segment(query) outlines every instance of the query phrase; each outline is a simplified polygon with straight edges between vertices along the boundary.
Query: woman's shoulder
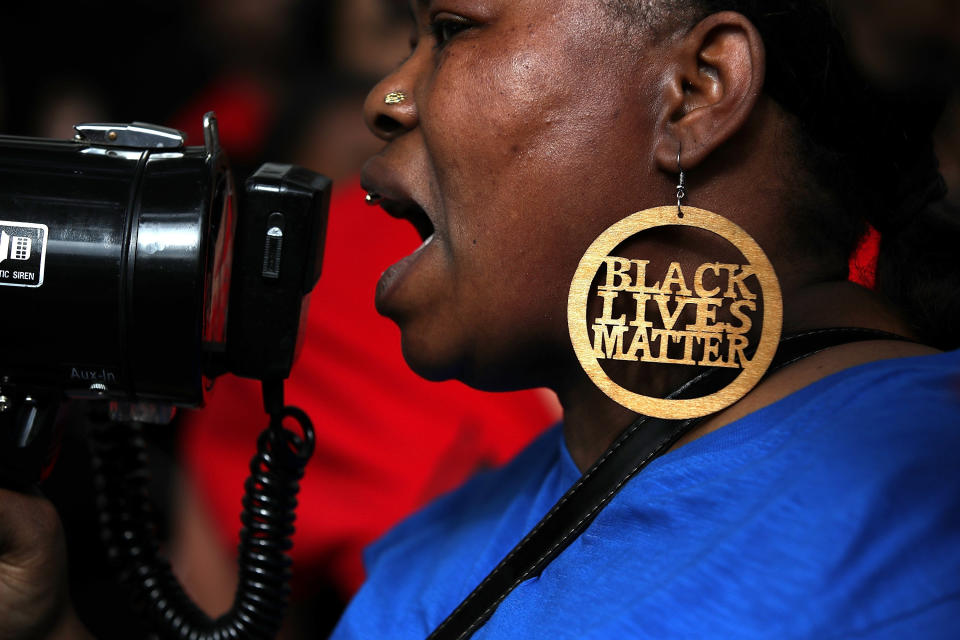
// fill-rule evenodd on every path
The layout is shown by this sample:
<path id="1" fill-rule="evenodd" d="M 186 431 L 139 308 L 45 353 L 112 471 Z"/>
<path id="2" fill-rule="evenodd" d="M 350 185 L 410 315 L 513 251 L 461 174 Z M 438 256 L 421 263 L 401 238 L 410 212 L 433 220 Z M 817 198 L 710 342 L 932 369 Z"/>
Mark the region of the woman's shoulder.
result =
<path id="1" fill-rule="evenodd" d="M 757 413 L 756 420 L 762 423 L 785 423 L 798 438 L 818 442 L 825 448 L 846 456 L 852 449 L 861 452 L 860 458 L 868 452 L 890 458 L 914 459 L 918 456 L 949 450 L 956 454 L 960 447 L 960 350 L 899 357 L 878 358 L 848 367 L 819 379 Z"/>
<path id="2" fill-rule="evenodd" d="M 874 427 L 883 422 L 904 423 L 918 430 L 925 425 L 960 426 L 960 350 L 946 352 L 921 353 L 903 356 L 898 353 L 861 362 L 855 362 L 819 379 L 787 398 L 787 404 L 801 405 L 809 409 L 820 405 L 824 407 L 815 413 L 822 417 L 840 419 L 845 417 L 858 423 L 869 423 L 872 419 Z M 850 358 L 860 357 L 856 351 L 850 350 Z M 821 366 L 812 361 L 809 368 Z"/>
<path id="3" fill-rule="evenodd" d="M 714 634 L 724 635 L 722 624 L 731 623 L 731 634 L 752 637 L 858 637 L 863 628 L 884 629 L 902 619 L 916 625 L 945 598 L 956 598 L 960 565 L 960 475 L 955 471 L 960 448 L 960 351 L 866 362 L 822 378 L 792 394 L 660 458 L 634 480 L 595 522 L 594 533 L 624 555 L 644 543 L 640 558 L 661 557 L 662 580 L 650 580 L 656 596 L 679 606 L 688 590 L 663 589 L 660 584 L 724 584 L 707 598 L 714 610 L 728 612 L 715 622 Z M 699 625 L 695 607 L 692 615 L 663 623 Z M 624 624 L 638 621 L 639 608 L 625 615 Z M 742 626 L 747 618 L 756 626 L 753 635 Z M 955 605 L 946 614 L 956 615 Z"/>
<path id="4" fill-rule="evenodd" d="M 918 472 L 921 467 L 947 474 L 960 454 L 960 350 L 935 354 L 877 360 L 852 367 L 814 384 L 808 393 L 798 395 L 793 413 L 798 419 L 806 413 L 812 420 L 811 428 L 819 432 L 814 436 L 824 446 L 824 457 L 856 477 L 883 476 L 889 480 Z M 954 486 L 960 490 L 960 477 L 952 473 Z"/>
<path id="5" fill-rule="evenodd" d="M 907 475 L 917 478 L 951 474 L 940 483 L 960 491 L 960 474 L 950 473 L 960 452 L 960 350 L 899 358 L 877 359 L 837 371 L 706 433 L 676 449 L 651 466 L 650 480 L 663 470 L 678 471 L 704 482 L 711 478 L 722 478 L 724 473 L 741 474 L 747 467 L 770 483 L 773 477 L 789 478 L 792 486 L 802 486 L 801 477 L 811 484 L 806 490 L 811 495 L 819 491 L 835 500 L 855 493 L 837 493 L 837 487 L 858 488 L 861 496 L 866 487 L 881 488 Z M 667 484 L 675 488 L 680 481 L 672 477 Z"/>
<path id="6" fill-rule="evenodd" d="M 870 420 L 907 420 L 915 423 L 921 415 L 931 424 L 960 424 L 960 350 L 941 352 L 915 343 L 886 340 L 876 340 L 843 345 L 813 355 L 775 373 L 738 403 L 705 422 L 684 444 L 739 421 L 762 417 L 768 421 L 771 413 L 778 414 L 800 410 L 812 418 L 834 421 L 847 417 L 860 425 Z"/>
<path id="7" fill-rule="evenodd" d="M 955 397 L 960 396 L 960 389 L 957 385 L 960 374 L 960 350 L 942 352 L 909 343 L 883 345 L 889 352 L 876 351 L 878 342 L 866 342 L 837 347 L 839 364 L 836 371 L 822 378 L 831 387 L 838 387 L 844 384 L 857 384 L 862 391 L 874 390 L 881 392 L 890 387 L 898 387 L 909 393 L 926 390 Z M 839 350 L 849 348 L 847 354 Z M 811 358 L 811 363 L 817 362 Z"/>

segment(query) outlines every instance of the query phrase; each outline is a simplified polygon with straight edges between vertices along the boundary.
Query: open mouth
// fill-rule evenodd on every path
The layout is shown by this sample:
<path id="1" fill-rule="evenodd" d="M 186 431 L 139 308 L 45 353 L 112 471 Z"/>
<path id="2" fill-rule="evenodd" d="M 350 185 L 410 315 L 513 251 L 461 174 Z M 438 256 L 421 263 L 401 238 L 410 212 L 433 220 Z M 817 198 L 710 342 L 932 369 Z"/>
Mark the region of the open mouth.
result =
<path id="1" fill-rule="evenodd" d="M 413 200 L 408 198 L 397 199 L 384 197 L 373 191 L 368 191 L 367 203 L 371 205 L 378 205 L 392 217 L 410 222 L 417 232 L 422 242 L 413 252 L 387 268 L 381 276 L 377 284 L 376 303 L 378 310 L 385 315 L 389 315 L 389 303 L 385 301 L 390 299 L 392 291 L 397 290 L 398 284 L 412 268 L 434 237 L 435 227 L 427 212 Z"/>
<path id="2" fill-rule="evenodd" d="M 414 227 L 424 244 L 433 237 L 435 228 L 425 210 L 412 200 L 401 201 L 378 197 L 370 199 L 370 204 L 379 204 L 390 216 L 410 222 Z"/>

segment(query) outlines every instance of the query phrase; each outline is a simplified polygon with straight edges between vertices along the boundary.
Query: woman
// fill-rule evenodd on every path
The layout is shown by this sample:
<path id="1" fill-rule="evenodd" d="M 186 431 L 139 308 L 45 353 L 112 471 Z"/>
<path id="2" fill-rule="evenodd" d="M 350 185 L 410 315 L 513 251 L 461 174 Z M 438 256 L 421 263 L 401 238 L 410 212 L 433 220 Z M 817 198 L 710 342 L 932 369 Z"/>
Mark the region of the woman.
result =
<path id="1" fill-rule="evenodd" d="M 476 480 L 399 527 L 368 553 L 368 583 L 349 609 L 335 637 L 423 637 L 442 621 L 635 417 L 595 389 L 572 354 L 565 316 L 570 280 L 589 244 L 604 230 L 631 212 L 670 203 L 680 166 L 687 172 L 690 203 L 732 219 L 749 232 L 772 258 L 784 295 L 784 331 L 854 325 L 915 337 L 911 312 L 847 281 L 847 258 L 862 230 L 862 211 L 880 226 L 899 210 L 898 189 L 915 196 L 936 182 L 928 151 L 912 139 L 885 150 L 894 138 L 891 110 L 871 115 L 853 75 L 830 58 L 844 55 L 826 12 L 814 3 L 509 2 L 455 3 L 418 3 L 417 37 L 410 57 L 369 94 L 367 122 L 389 144 L 366 167 L 365 185 L 389 212 L 412 220 L 427 241 L 415 254 L 386 273 L 378 288 L 377 308 L 400 324 L 405 359 L 419 374 L 432 378 L 458 377 L 477 387 L 497 389 L 542 385 L 555 389 L 565 410 L 562 430 L 548 434 L 505 470 Z M 641 473 L 551 565 L 509 594 L 476 637 L 842 637 L 902 623 L 933 632 L 945 610 L 957 615 L 957 602 L 936 610 L 936 603 L 960 588 L 958 557 L 957 479 L 938 479 L 958 450 L 956 394 L 914 419 L 918 397 L 905 388 L 902 408 L 878 408 L 883 379 L 929 365 L 932 379 L 959 379 L 956 353 L 894 363 L 885 359 L 933 354 L 927 345 L 878 340 L 829 349 L 772 375 L 738 404 L 711 417 L 685 438 L 689 442 L 727 425 L 708 440 L 675 450 Z M 677 258 L 688 274 L 717 254 L 715 245 L 663 233 L 633 243 L 633 252 L 661 265 Z M 953 574 L 904 549 L 906 532 L 891 528 L 873 500 L 904 511 Z M 637 371 L 650 395 L 664 396 L 691 375 L 681 367 L 664 375 L 653 367 Z M 888 158 L 907 152 L 921 178 L 907 185 Z M 924 443 L 892 456 L 906 427 Z M 938 505 L 928 511 L 914 503 L 921 491 Z M 891 557 L 862 559 L 888 543 Z M 787 403 L 770 404 L 806 387 Z M 898 427 L 874 422 L 912 420 Z"/>
<path id="2" fill-rule="evenodd" d="M 921 123 L 868 96 L 850 68 L 828 11 L 813 2 L 601 0 L 424 1 L 415 3 L 416 33 L 411 55 L 369 94 L 367 122 L 388 144 L 364 170 L 370 199 L 418 227 L 425 244 L 385 273 L 377 289 L 377 308 L 400 325 L 404 355 L 413 370 L 430 379 L 456 378 L 490 391 L 544 385 L 556 391 L 564 408 L 564 424 L 541 438 L 503 470 L 482 476 L 399 526 L 368 553 L 368 581 L 345 615 L 334 637 L 422 638 L 438 625 L 636 416 L 595 387 L 571 349 L 566 314 L 570 281 L 592 240 L 629 213 L 671 203 L 681 168 L 687 176 L 689 206 L 716 212 L 745 229 L 771 258 L 783 295 L 783 332 L 841 326 L 875 329 L 951 348 L 956 345 L 942 313 L 919 315 L 909 305 L 846 282 L 847 258 L 869 218 L 892 249 L 900 226 L 929 227 L 919 212 L 939 186 Z M 947 637 L 959 612 L 960 556 L 956 472 L 959 357 L 915 342 L 881 339 L 829 348 L 768 376 L 739 402 L 706 418 L 669 452 L 627 483 L 581 535 L 543 571 L 506 595 L 476 637 L 902 637 Z M 638 235 L 622 248 L 628 258 L 644 257 L 661 274 L 737 259 L 713 236 L 669 228 Z M 612 367 L 625 386 L 661 398 L 691 377 L 690 367 Z M 939 303 L 956 308 L 956 285 L 939 289 Z M 916 265 L 899 262 L 894 273 Z"/>

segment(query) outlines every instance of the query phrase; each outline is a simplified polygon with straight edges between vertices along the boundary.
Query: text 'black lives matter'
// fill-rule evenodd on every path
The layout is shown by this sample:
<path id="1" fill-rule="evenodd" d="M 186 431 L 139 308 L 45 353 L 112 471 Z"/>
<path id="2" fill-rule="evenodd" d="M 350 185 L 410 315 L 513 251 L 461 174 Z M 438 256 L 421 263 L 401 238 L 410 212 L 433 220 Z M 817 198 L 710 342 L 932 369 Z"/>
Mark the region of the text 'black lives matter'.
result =
<path id="1" fill-rule="evenodd" d="M 43 283 L 48 231 L 47 225 L 22 222 L 6 221 L 0 220 L 0 286 L 40 287 Z"/>

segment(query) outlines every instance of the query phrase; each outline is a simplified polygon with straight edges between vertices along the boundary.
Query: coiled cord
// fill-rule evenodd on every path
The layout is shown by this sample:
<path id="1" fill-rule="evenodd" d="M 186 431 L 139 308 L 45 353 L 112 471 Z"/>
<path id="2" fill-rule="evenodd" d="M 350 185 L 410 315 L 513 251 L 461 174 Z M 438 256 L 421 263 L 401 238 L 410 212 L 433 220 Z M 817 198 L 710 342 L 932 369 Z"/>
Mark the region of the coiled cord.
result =
<path id="1" fill-rule="evenodd" d="M 288 406 L 273 414 L 269 425 L 258 437 L 258 450 L 250 464 L 250 475 L 245 484 L 239 550 L 239 581 L 232 608 L 223 616 L 212 620 L 191 601 L 172 572 L 169 562 L 160 556 L 148 494 L 149 477 L 146 468 L 146 450 L 141 423 L 105 423 L 91 437 L 95 486 L 101 530 L 109 558 L 121 573 L 121 580 L 132 589 L 135 605 L 142 610 L 160 637 L 175 640 L 269 640 L 277 634 L 289 596 L 290 557 L 299 483 L 315 444 L 314 431 L 308 415 L 297 407 Z M 302 438 L 282 426 L 285 417 L 297 421 L 303 433 Z"/>

